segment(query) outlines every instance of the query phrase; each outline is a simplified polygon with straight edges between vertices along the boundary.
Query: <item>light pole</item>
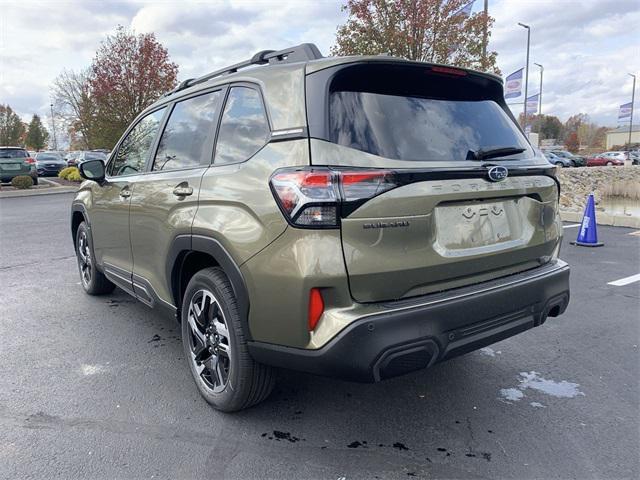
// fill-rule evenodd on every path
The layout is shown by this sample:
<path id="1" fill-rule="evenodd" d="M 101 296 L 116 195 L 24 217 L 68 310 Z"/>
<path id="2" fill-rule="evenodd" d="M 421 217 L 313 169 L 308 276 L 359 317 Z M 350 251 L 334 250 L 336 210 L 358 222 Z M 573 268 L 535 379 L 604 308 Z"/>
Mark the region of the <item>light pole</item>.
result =
<path id="1" fill-rule="evenodd" d="M 538 63 L 533 63 L 540 68 L 540 79 L 539 94 L 539 98 L 538 115 L 542 115 L 542 108 L 541 110 L 542 103 L 542 99 L 543 79 L 543 75 L 544 69 L 543 65 L 542 65 Z"/>
<path id="2" fill-rule="evenodd" d="M 526 134 L 527 118 L 527 107 L 528 85 L 529 62 L 530 42 L 530 28 L 529 26 L 519 22 L 518 25 L 521 26 L 527 30 L 527 42 L 526 65 L 525 81 L 524 106 L 524 129 Z"/>
<path id="3" fill-rule="evenodd" d="M 57 150 L 57 143 L 55 127 L 55 122 L 53 110 L 53 105 L 51 102 L 50 106 L 51 110 L 52 129 L 53 133 L 54 145 L 54 150 L 58 151 Z"/>
<path id="4" fill-rule="evenodd" d="M 488 32 L 488 0 L 484 0 L 484 9 L 485 21 L 483 35 L 483 52 L 482 56 L 483 66 L 483 70 L 487 70 L 487 54 Z"/>
<path id="5" fill-rule="evenodd" d="M 633 74 L 627 74 L 632 77 L 633 77 L 632 96 L 631 107 L 631 112 L 629 130 L 628 145 L 628 149 L 631 150 L 631 142 L 633 123 L 634 104 L 635 98 L 635 92 L 636 76 Z"/>

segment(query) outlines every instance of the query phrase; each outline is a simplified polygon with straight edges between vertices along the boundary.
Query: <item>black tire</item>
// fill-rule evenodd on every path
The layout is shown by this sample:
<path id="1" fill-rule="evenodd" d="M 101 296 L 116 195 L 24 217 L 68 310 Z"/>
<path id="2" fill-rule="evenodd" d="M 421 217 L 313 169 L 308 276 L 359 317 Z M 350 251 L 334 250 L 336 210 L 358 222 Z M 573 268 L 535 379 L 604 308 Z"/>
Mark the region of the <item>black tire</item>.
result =
<path id="1" fill-rule="evenodd" d="M 576 165 L 575 161 L 570 161 L 570 167 L 574 167 L 575 169 Z"/>
<path id="2" fill-rule="evenodd" d="M 76 233 L 75 245 L 78 267 L 82 286 L 87 294 L 92 295 L 99 295 L 111 293 L 116 286 L 106 278 L 104 274 L 97 269 L 95 263 L 95 258 L 92 247 L 92 242 L 89 229 L 87 227 L 85 222 L 81 222 Z"/>
<path id="3" fill-rule="evenodd" d="M 241 323 L 236 299 L 231 285 L 223 270 L 217 266 L 198 271 L 188 283 L 183 299 L 181 313 L 182 335 L 185 356 L 195 382 L 201 394 L 207 402 L 219 411 L 230 412 L 245 409 L 266 399 L 273 389 L 275 382 L 275 369 L 254 361 L 248 351 L 246 337 Z M 194 328 L 199 329 L 194 334 Z"/>

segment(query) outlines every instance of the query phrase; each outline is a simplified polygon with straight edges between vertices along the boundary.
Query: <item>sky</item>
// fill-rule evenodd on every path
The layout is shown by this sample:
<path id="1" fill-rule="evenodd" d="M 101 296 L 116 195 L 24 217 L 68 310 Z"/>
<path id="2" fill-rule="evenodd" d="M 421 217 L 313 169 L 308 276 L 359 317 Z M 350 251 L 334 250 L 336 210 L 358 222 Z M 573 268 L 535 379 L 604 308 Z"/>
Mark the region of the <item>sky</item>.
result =
<path id="1" fill-rule="evenodd" d="M 342 0 L 220 0 L 204 2 L 172 1 L 58 1 L 0 1 L 0 104 L 8 104 L 27 122 L 35 112 L 49 124 L 50 86 L 62 69 L 82 69 L 89 65 L 102 39 L 120 24 L 132 28 L 137 32 L 155 32 L 159 41 L 167 47 L 171 58 L 179 67 L 179 79 L 194 77 L 247 58 L 262 49 L 278 49 L 305 42 L 315 43 L 326 56 L 335 38 L 336 27 L 345 21 L 347 15 L 341 8 Z M 489 49 L 498 51 L 498 65 L 504 76 L 524 66 L 526 57 L 526 31 L 518 22 L 531 26 L 529 96 L 539 91 L 539 69 L 534 62 L 544 65 L 543 113 L 557 116 L 563 121 L 575 113 L 589 113 L 593 122 L 612 127 L 617 126 L 617 110 L 620 105 L 631 101 L 632 79 L 627 73 L 638 74 L 635 105 L 640 106 L 640 0 L 489 0 L 489 12 L 495 19 Z M 476 0 L 472 11 L 481 11 L 484 0 Z M 521 111 L 522 105 L 512 105 L 515 115 Z M 521 97 L 509 102 L 523 102 Z"/>

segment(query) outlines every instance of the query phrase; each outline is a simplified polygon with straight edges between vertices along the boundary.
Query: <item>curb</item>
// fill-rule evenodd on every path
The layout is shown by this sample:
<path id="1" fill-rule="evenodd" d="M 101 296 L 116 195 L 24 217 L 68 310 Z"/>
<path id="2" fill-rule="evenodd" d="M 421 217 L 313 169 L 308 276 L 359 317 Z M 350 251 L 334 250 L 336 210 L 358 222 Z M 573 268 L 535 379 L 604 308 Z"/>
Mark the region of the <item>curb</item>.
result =
<path id="1" fill-rule="evenodd" d="M 608 214 L 601 212 L 596 212 L 597 225 L 624 227 L 636 228 L 640 229 L 640 217 L 635 216 L 615 215 Z M 582 220 L 583 212 L 561 211 L 560 216 L 563 221 L 580 223 Z"/>
<path id="2" fill-rule="evenodd" d="M 5 191 L 7 192 L 0 191 L 0 198 L 9 198 L 18 197 L 35 196 L 55 194 L 74 193 L 78 191 L 78 187 L 50 187 L 50 188 L 39 190 L 28 190 L 30 189 L 23 190 Z"/>

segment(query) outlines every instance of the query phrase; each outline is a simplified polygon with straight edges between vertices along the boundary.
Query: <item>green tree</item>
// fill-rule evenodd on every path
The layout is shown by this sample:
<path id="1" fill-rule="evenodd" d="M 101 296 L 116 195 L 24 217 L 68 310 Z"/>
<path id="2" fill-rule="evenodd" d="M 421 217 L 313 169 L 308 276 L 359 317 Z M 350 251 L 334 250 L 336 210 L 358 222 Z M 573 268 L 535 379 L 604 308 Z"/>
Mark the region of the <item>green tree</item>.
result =
<path id="1" fill-rule="evenodd" d="M 174 88 L 177 83 L 178 66 L 170 61 L 167 49 L 158 41 L 153 33 L 137 34 L 120 26 L 114 35 L 109 35 L 99 48 L 93 61 L 89 81 L 89 89 L 92 102 L 96 110 L 95 114 L 96 128 L 95 146 L 107 148 L 112 148 L 127 127 L 141 111 L 154 102 L 164 93 Z"/>
<path id="2" fill-rule="evenodd" d="M 44 148 L 48 139 L 49 135 L 41 121 L 40 117 L 36 114 L 34 114 L 31 121 L 28 126 L 26 134 L 25 143 L 28 148 L 38 151 Z"/>
<path id="3" fill-rule="evenodd" d="M 535 115 L 530 117 L 529 123 L 532 127 L 532 132 L 540 134 L 539 135 L 540 140 L 547 139 L 561 139 L 563 126 L 561 121 L 557 117 L 548 115 Z M 520 113 L 520 122 L 522 122 L 523 115 Z"/>
<path id="4" fill-rule="evenodd" d="M 15 113 L 9 105 L 4 105 L 0 104 L 0 145 L 5 146 L 14 146 L 20 144 L 25 131 L 25 127 L 19 116 Z"/>
<path id="5" fill-rule="evenodd" d="M 348 0 L 342 8 L 350 14 L 346 23 L 338 27 L 335 44 L 330 51 L 335 55 L 370 55 L 387 54 L 413 60 L 452 65 L 499 73 L 496 63 L 497 53 L 490 50 L 483 56 L 483 47 L 489 38 L 494 19 L 483 12 L 467 15 L 462 10 L 471 0 Z"/>

